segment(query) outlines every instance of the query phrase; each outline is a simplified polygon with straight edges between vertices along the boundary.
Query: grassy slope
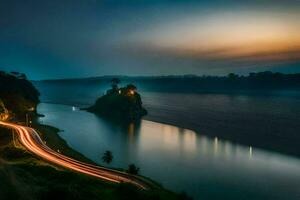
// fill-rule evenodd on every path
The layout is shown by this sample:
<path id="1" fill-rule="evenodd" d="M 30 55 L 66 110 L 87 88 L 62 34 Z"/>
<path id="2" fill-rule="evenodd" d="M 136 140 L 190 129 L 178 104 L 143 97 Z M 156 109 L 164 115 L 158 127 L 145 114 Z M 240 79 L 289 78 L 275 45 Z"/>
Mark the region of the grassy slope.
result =
<path id="1" fill-rule="evenodd" d="M 161 189 L 156 189 L 150 192 L 140 191 L 133 186 L 122 184 L 114 184 L 98 180 L 94 178 L 83 175 L 60 168 L 47 163 L 31 154 L 21 147 L 16 140 L 13 143 L 12 131 L 0 127 L 0 199 L 52 199 L 56 198 L 63 199 L 107 199 L 141 199 L 145 200 L 150 199 L 179 199 L 179 196 L 171 192 Z M 56 134 L 57 130 L 48 126 L 38 127 L 43 133 L 42 137 L 48 141 L 47 144 L 50 146 L 55 145 L 64 152 L 63 153 L 84 161 L 91 162 L 87 158 L 68 147 L 66 143 Z"/>

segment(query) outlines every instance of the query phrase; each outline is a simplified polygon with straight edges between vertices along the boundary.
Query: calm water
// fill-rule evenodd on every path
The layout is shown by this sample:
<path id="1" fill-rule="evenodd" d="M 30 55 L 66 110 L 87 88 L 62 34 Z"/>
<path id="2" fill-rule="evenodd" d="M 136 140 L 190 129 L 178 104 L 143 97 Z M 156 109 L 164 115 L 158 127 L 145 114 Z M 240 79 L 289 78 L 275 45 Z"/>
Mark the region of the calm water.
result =
<path id="1" fill-rule="evenodd" d="M 46 115 L 40 122 L 54 126 L 64 130 L 60 134 L 68 143 L 72 147 L 86 156 L 102 165 L 101 156 L 105 150 L 111 150 L 115 156 L 111 166 L 125 168 L 132 162 L 141 168 L 141 174 L 152 178 L 172 190 L 180 192 L 185 191 L 196 199 L 236 199 L 240 200 L 247 199 L 279 199 L 300 200 L 300 160 L 295 158 L 254 148 L 250 146 L 242 146 L 234 144 L 229 141 L 224 141 L 216 137 L 210 138 L 192 131 L 164 124 L 143 120 L 139 126 L 118 127 L 104 121 L 100 118 L 71 106 L 48 104 L 39 104 L 38 112 Z"/>

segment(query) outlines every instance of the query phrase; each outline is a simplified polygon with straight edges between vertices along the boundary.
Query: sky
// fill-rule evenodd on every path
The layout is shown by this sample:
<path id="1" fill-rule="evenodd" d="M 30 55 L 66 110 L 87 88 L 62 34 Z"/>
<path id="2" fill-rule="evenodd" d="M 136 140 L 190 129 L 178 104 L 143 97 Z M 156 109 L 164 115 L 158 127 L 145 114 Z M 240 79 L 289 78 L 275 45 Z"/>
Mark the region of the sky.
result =
<path id="1" fill-rule="evenodd" d="M 242 74 L 267 70 L 286 73 L 300 73 L 300 1 L 296 0 L 268 1 L 264 0 L 238 1 L 164 0 L 47 0 L 0 0 L 0 70 L 24 72 L 32 80 L 87 77 L 109 75 L 128 75 L 133 76 L 144 75 L 180 75 L 185 74 L 208 75 L 225 75 L 232 72 Z"/>

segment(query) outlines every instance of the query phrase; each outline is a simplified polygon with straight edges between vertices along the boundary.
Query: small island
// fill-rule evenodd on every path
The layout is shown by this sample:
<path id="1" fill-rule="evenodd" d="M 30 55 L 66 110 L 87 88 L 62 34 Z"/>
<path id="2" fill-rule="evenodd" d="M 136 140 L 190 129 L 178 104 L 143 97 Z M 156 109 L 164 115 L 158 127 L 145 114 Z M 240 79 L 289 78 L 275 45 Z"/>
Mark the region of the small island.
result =
<path id="1" fill-rule="evenodd" d="M 142 102 L 140 94 L 137 91 L 137 87 L 132 84 L 128 84 L 127 86 L 119 88 L 118 84 L 121 82 L 118 78 L 113 78 L 111 81 L 112 88 L 106 91 L 106 94 L 97 99 L 94 105 L 85 109 L 88 111 L 107 118 L 119 121 L 126 122 L 134 122 L 140 120 L 143 116 L 147 114 L 147 110 L 142 106 Z"/>

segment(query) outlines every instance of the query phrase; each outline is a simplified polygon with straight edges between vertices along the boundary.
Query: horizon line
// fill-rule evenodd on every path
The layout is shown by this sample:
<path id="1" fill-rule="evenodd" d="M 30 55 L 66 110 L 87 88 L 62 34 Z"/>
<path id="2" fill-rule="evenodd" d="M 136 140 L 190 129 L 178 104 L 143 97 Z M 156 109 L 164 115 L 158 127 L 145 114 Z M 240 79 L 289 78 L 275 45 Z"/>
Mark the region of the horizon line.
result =
<path id="1" fill-rule="evenodd" d="M 277 72 L 265 70 L 266 71 L 250 72 L 246 75 L 244 75 L 240 73 L 235 73 L 231 72 L 226 75 L 208 75 L 204 74 L 200 75 L 194 74 L 184 74 L 180 75 L 176 74 L 162 75 L 105 75 L 93 76 L 83 77 L 63 78 L 44 79 L 34 80 L 29 80 L 32 81 L 62 81 L 81 80 L 105 78 L 119 77 L 128 78 L 158 78 L 177 77 L 183 77 L 187 78 L 196 77 L 225 77 L 232 73 L 241 76 L 249 76 L 249 74 L 253 73 L 257 73 L 270 72 L 274 74 L 277 73 L 287 75 L 291 75 L 300 74 L 299 72 L 291 73 L 287 73 Z"/>

